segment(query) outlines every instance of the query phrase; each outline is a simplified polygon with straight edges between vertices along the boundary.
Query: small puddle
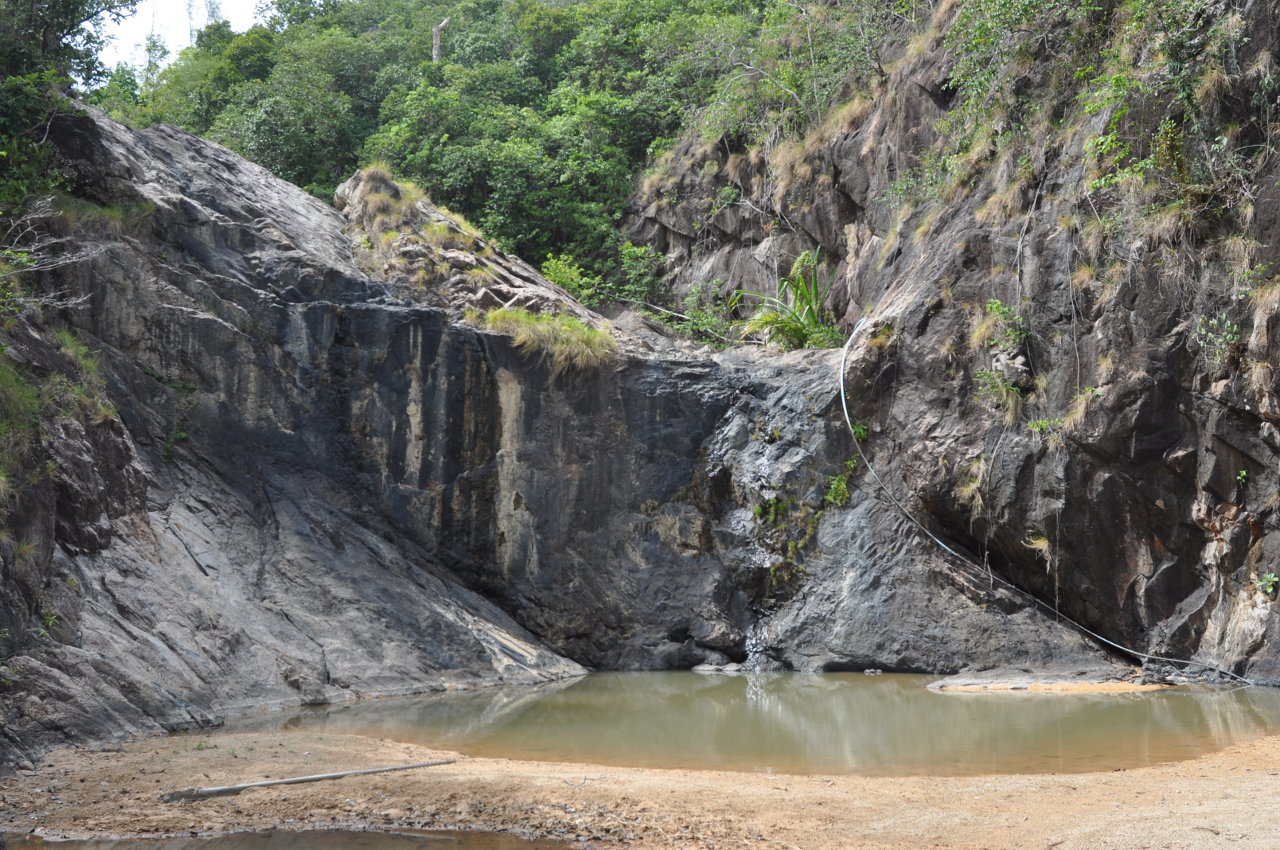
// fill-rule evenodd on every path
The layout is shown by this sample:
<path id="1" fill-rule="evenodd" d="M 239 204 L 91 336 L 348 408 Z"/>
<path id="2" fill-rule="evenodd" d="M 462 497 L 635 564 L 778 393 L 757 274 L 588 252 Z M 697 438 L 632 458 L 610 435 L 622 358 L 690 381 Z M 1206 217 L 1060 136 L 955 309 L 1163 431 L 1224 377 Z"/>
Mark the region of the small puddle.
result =
<path id="1" fill-rule="evenodd" d="M 1280 690 L 1264 688 L 1166 690 L 1123 694 L 935 693 L 926 688 L 937 677 L 905 675 L 762 673 L 733 675 L 676 673 L 597 673 L 569 682 L 533 687 L 509 687 L 360 702 L 262 718 L 234 727 L 249 730 L 298 730 L 371 736 L 453 750 L 474 756 L 657 768 L 879 775 L 975 775 L 993 773 L 1088 772 L 1121 769 L 1191 758 L 1280 730 Z"/>
<path id="2" fill-rule="evenodd" d="M 266 833 L 238 833 L 222 836 L 149 839 L 118 839 L 75 841 L 45 841 L 35 837 L 0 834 L 0 847 L 9 850 L 564 850 L 571 845 L 549 841 L 529 841 L 498 833 L 432 831 L 428 832 L 358 832 L 334 830 L 293 832 L 281 831 Z"/>

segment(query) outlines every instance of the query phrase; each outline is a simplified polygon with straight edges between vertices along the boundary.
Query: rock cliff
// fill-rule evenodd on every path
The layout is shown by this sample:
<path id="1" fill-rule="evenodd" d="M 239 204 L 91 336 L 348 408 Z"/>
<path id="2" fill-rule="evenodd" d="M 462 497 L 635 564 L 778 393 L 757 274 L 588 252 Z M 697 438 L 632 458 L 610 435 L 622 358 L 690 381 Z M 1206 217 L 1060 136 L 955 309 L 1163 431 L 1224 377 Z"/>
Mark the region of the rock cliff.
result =
<path id="1" fill-rule="evenodd" d="M 43 282 L 68 305 L 60 317 L 94 353 L 110 407 L 95 419 L 48 410 L 32 481 L 17 481 L 4 583 L 3 750 L 31 755 L 65 740 L 101 740 L 139 732 L 203 727 L 236 713 L 370 695 L 559 678 L 584 672 L 578 665 L 553 653 L 490 602 L 464 587 L 442 563 L 436 542 L 400 529 L 383 507 L 395 497 L 393 476 L 421 483 L 419 496 L 447 514 L 468 511 L 468 472 L 491 452 L 482 429 L 468 429 L 465 406 L 446 403 L 468 395 L 485 358 L 473 333 L 456 334 L 435 310 L 387 302 L 382 286 L 357 270 L 341 214 L 226 151 L 164 126 L 140 135 L 95 115 L 64 119 L 54 134 L 79 205 L 67 225 L 93 257 Z M 43 341 L 41 321 L 28 316 L 5 331 L 8 358 L 42 383 L 81 378 L 67 356 Z M 408 393 L 429 374 L 438 404 Z M 443 419 L 424 421 L 404 412 L 411 401 Z M 437 434 L 455 434 L 447 453 Z"/>
<path id="2" fill-rule="evenodd" d="M 1069 328 L 1073 316 L 1049 268 L 1055 245 L 1049 232 L 993 236 L 960 218 L 937 225 L 967 246 L 945 255 L 908 247 L 881 273 L 874 321 L 895 328 L 891 345 L 866 333 L 853 347 L 847 378 L 855 419 L 870 426 L 866 452 L 889 488 L 953 546 L 989 559 L 990 575 L 964 567 L 927 539 L 866 474 L 841 413 L 839 352 L 698 351 L 632 323 L 614 328 L 426 202 L 369 172 L 344 185 L 335 210 L 217 146 L 165 125 L 138 133 L 91 112 L 58 120 L 49 131 L 82 213 L 65 225 L 97 254 L 41 282 L 70 303 L 43 320 L 28 316 L 4 331 L 10 359 L 32 376 L 74 375 L 74 365 L 46 341 L 44 322 L 63 321 L 96 353 L 108 414 L 47 417 L 40 448 L 50 462 L 16 493 L 9 524 L 30 547 L 8 546 L 2 588 L 7 647 L 2 698 L 6 753 L 34 753 L 58 742 L 211 724 L 240 711 L 369 695 L 571 676 L 587 667 L 645 669 L 735 662 L 805 670 L 949 671 L 1005 665 L 1085 669 L 1109 663 L 1097 647 L 991 576 L 1010 576 L 1106 634 L 1266 672 L 1270 601 L 1241 589 L 1269 540 L 1248 530 L 1271 515 L 1248 501 L 1223 514 L 1235 468 L 1246 463 L 1265 481 L 1265 431 L 1244 429 L 1235 384 L 1179 384 L 1177 335 L 1145 339 L 1136 324 L 1177 321 L 1169 306 L 1113 297 L 1089 321 L 1097 338 L 1134 340 L 1147 371 L 1121 368 L 1109 379 L 1055 371 L 1053 393 L 1094 380 L 1104 393 L 1061 449 L 999 426 L 972 398 L 967 376 L 952 377 L 944 340 L 969 320 L 957 302 L 988 293 L 991 257 L 1015 253 L 1033 283 L 1020 284 Z M 620 349 L 604 368 L 560 372 L 500 334 L 466 324 L 460 310 L 515 304 L 570 313 L 614 335 Z M 857 212 L 860 195 L 834 180 L 828 212 L 843 246 L 839 303 L 852 321 L 868 284 L 853 271 L 877 238 Z M 983 511 L 972 511 L 951 490 L 981 456 Z M 642 224 L 674 251 L 679 223 L 651 209 Z M 1178 405 L 1220 412 L 1210 434 L 1169 415 Z M 760 245 L 726 231 L 719 262 L 735 263 Z M 1022 543 L 1033 526 L 1055 547 L 1048 570 Z M 954 275 L 952 302 L 936 293 L 941 268 Z M 1195 518 L 1227 529 L 1211 540 Z"/>
<path id="3" fill-rule="evenodd" d="M 874 493 L 899 498 L 928 529 L 1095 631 L 1141 651 L 1199 659 L 1268 683 L 1278 681 L 1275 607 L 1277 461 L 1276 302 L 1248 285 L 1249 275 L 1269 276 L 1275 248 L 1274 156 L 1238 157 L 1229 177 L 1205 147 L 1212 185 L 1193 184 L 1175 150 L 1179 199 L 1162 208 L 1159 194 L 1131 176 L 1108 177 L 1096 160 L 1096 139 L 1118 127 L 1134 137 L 1183 139 L 1158 121 L 1157 104 L 1091 99 L 1078 82 L 1058 84 L 1049 47 L 1017 54 L 1016 105 L 992 107 L 991 123 L 943 174 L 937 125 L 954 105 L 954 58 L 944 47 L 956 4 L 939 4 L 933 23 L 896 57 L 882 86 L 839 111 L 805 139 L 766 151 L 727 141 L 684 141 L 632 200 L 631 235 L 664 251 L 680 293 L 711 284 L 723 295 L 740 288 L 776 293 L 777 281 L 800 251 L 820 248 L 832 283 L 828 304 L 847 330 L 863 324 L 854 350 L 879 364 L 849 373 L 853 417 L 871 428 L 865 449 L 884 486 L 860 470 L 854 479 Z M 1198 120 L 1223 148 L 1269 109 L 1276 32 L 1273 6 L 1248 3 L 1239 17 L 1216 8 L 1191 29 L 1202 52 L 1218 20 L 1235 28 L 1236 46 L 1221 72 L 1231 89 L 1196 89 Z M 1125 53 L 1116 76 L 1142 91 L 1139 61 Z M 882 524 L 871 522 L 845 540 L 868 540 Z M 1163 168 L 1159 151 L 1131 168 Z M 1027 43 L 1063 45 L 1051 32 Z"/>

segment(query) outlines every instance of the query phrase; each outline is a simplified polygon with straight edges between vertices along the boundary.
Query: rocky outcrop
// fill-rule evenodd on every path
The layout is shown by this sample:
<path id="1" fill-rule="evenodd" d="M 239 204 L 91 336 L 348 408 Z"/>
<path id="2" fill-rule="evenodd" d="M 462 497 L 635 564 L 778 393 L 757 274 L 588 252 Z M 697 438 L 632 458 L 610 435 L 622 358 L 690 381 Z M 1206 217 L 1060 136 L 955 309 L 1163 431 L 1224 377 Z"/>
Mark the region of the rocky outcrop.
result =
<path id="1" fill-rule="evenodd" d="M 1249 298 L 1241 283 L 1242 257 L 1257 247 L 1251 268 L 1264 268 L 1276 241 L 1269 214 L 1242 217 L 1244 233 L 1214 232 L 1212 221 L 1183 222 L 1171 229 L 1093 189 L 1087 142 L 1118 122 L 1111 111 L 1085 110 L 1073 92 L 1054 102 L 1043 55 L 1020 59 L 1040 63 L 1016 82 L 1023 101 L 1044 109 L 1021 142 L 970 150 L 953 185 L 928 185 L 937 121 L 948 113 L 951 61 L 942 44 L 954 7 L 939 7 L 938 18 L 899 60 L 882 88 L 843 109 L 807 139 L 765 153 L 691 140 L 678 148 L 632 202 L 631 233 L 665 252 L 678 292 L 714 280 L 723 293 L 740 287 L 770 292 L 798 252 L 820 247 L 833 285 L 828 303 L 847 331 L 864 321 L 853 351 L 872 367 L 850 372 L 852 417 L 871 428 L 865 449 L 884 486 L 862 467 L 853 478 L 871 494 L 891 494 L 932 532 L 1095 631 L 1136 649 L 1223 666 L 1262 682 L 1280 682 L 1275 608 L 1277 459 L 1274 297 Z M 1273 11 L 1255 4 L 1240 22 L 1239 69 L 1269 67 L 1274 60 Z M 915 536 L 893 512 L 880 512 L 841 540 L 898 539 L 908 556 L 876 554 L 896 566 L 913 557 Z M 1266 82 L 1250 70 L 1232 78 L 1229 104 L 1264 102 Z M 1249 177 L 1261 211 L 1275 181 L 1268 170 Z M 776 617 L 777 626 L 801 622 L 789 606 Z"/>
<path id="2" fill-rule="evenodd" d="M 97 355 L 106 393 L 119 412 L 96 423 L 46 410 L 39 481 L 21 482 L 9 523 L 19 544 L 6 547 L 3 611 L 7 642 L 2 699 L 5 754 L 36 753 L 54 743 L 217 724 L 225 716 L 267 708 L 454 687 L 540 681 L 583 673 L 580 666 L 557 655 L 443 567 L 434 542 L 417 541 L 380 512 L 391 467 L 402 471 L 404 453 L 415 451 L 443 467 L 428 488 L 459 512 L 468 509 L 447 486 L 463 492 L 470 455 L 445 453 L 424 431 L 456 427 L 457 421 L 381 420 L 378 406 L 391 396 L 400 415 L 411 397 L 394 395 L 427 373 L 450 398 L 464 392 L 481 359 L 474 333 L 456 341 L 438 311 L 378 302 L 384 289 L 356 269 L 340 214 L 228 152 L 167 127 L 139 135 L 95 115 L 66 119 L 57 129 L 59 149 L 79 195 L 111 214 L 80 208 L 78 237 L 100 247 L 91 259 L 44 283 L 71 303 L 62 317 Z M 73 368 L 25 322 L 6 332 L 9 357 L 39 381 Z M 130 213 L 128 227 L 102 226 L 123 209 Z M 384 464 L 365 463 L 375 445 Z"/>
<path id="3" fill-rule="evenodd" d="M 683 348 L 660 337 L 614 330 L 622 351 L 611 368 L 554 376 L 546 364 L 519 354 L 501 337 L 482 335 L 486 379 L 455 400 L 486 431 L 493 462 L 475 469 L 467 511 L 411 510 L 440 471 L 411 470 L 382 509 L 446 550 L 449 566 L 559 651 L 591 667 L 638 669 L 736 663 L 810 670 L 883 669 L 922 671 L 1011 664 L 1095 666 L 1106 661 L 1079 637 L 1048 621 L 1029 604 L 959 572 L 929 541 L 903 540 L 904 520 L 895 507 L 860 494 L 845 502 L 827 496 L 832 479 L 847 480 L 853 449 L 840 409 L 837 353 L 815 352 L 782 357 L 745 350 L 720 354 Z M 514 265 L 523 284 L 498 271 L 488 277 L 493 292 L 458 281 L 465 304 L 521 302 L 538 309 L 584 312 Z M 356 179 L 340 189 L 341 204 L 352 213 L 355 245 L 374 241 L 364 229 L 369 198 L 387 194 L 377 182 Z M 885 367 L 872 347 L 853 366 L 869 376 Z M 471 451 L 459 444 L 445 455 Z"/>
<path id="4" fill-rule="evenodd" d="M 3 697 L 6 753 L 35 752 L 58 741 L 205 725 L 242 710 L 436 688 L 544 680 L 595 667 L 644 669 L 738 662 L 793 669 L 943 671 L 1016 664 L 1084 668 L 1108 663 L 1097 649 L 1028 601 L 957 565 L 862 478 L 839 402 L 839 353 L 699 352 L 644 331 L 612 329 L 620 349 L 605 368 L 560 373 L 504 336 L 463 323 L 457 308 L 512 304 L 574 313 L 599 328 L 608 327 L 516 260 L 505 257 L 419 198 L 402 199 L 392 237 L 375 232 L 369 194 L 389 194 L 379 179 L 355 179 L 341 192 L 341 213 L 218 147 L 167 126 L 136 133 L 90 112 L 56 122 L 49 132 L 78 199 L 128 214 L 119 226 L 82 214 L 75 234 L 101 251 L 43 283 L 73 300 L 60 316 L 93 349 L 114 413 L 95 425 L 53 418 L 42 444 L 56 458 L 46 482 L 18 494 L 19 514 L 44 523 L 26 579 L 7 553 L 3 611 L 12 634 Z M 932 429 L 967 435 L 968 421 L 949 418 L 950 389 L 925 382 L 908 391 L 910 346 L 921 325 L 900 324 L 899 344 L 859 345 L 849 373 L 857 417 L 871 424 L 875 463 L 896 457 L 890 483 L 944 480 L 949 473 L 902 436 Z M 1025 456 L 994 452 L 992 482 L 1039 475 Z M 979 534 L 951 516 L 951 543 L 977 551 Z M 1070 466 L 1107 499 L 1110 478 Z M 921 393 L 938 402 L 933 414 L 906 404 Z M 1064 595 L 1087 589 L 1063 580 Z"/>

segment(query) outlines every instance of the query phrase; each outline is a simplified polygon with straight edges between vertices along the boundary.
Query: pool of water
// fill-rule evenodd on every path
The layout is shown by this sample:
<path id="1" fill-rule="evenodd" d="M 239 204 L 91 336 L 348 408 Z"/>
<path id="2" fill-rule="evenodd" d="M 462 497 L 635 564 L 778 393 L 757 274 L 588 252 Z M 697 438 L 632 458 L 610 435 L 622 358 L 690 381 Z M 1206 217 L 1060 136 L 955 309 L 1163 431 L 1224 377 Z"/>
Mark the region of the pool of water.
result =
<path id="1" fill-rule="evenodd" d="M 564 850 L 571 845 L 549 841 L 528 841 L 502 834 L 471 832 L 385 832 L 318 831 L 243 833 L 213 837 L 189 837 L 154 839 L 127 839 L 47 842 L 35 837 L 0 834 L 0 847 L 9 850 Z"/>
<path id="2" fill-rule="evenodd" d="M 603 673 L 538 687 L 500 688 L 353 703 L 254 720 L 248 729 L 320 731 L 381 737 L 480 756 L 648 767 L 799 773 L 851 773 L 869 775 L 972 775 L 988 773 L 1083 772 L 1120 769 L 1189 758 L 1267 734 L 1280 733 L 1280 688 L 1184 689 L 1123 694 L 941 693 L 927 690 L 930 676 L 772 673 L 706 675 L 683 673 Z"/>

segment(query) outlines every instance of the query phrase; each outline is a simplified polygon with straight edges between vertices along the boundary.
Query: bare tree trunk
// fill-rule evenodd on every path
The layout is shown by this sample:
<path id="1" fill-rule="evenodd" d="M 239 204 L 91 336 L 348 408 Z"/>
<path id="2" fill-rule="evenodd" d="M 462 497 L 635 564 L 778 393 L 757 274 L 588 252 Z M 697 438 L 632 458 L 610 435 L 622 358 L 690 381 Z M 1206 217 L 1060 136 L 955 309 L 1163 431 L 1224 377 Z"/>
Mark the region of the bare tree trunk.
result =
<path id="1" fill-rule="evenodd" d="M 448 25 L 450 18 L 446 17 L 440 24 L 433 28 L 432 33 L 432 62 L 437 64 L 440 60 L 441 46 L 441 34 L 443 29 Z"/>
<path id="2" fill-rule="evenodd" d="M 196 789 L 192 788 L 177 790 L 162 794 L 159 798 L 164 802 L 186 802 L 202 800 L 214 797 L 233 796 L 247 789 L 339 779 L 348 776 L 357 776 L 453 764 L 458 760 L 442 760 L 438 761 L 397 766 L 374 768 L 262 781 L 229 786 L 222 786 Z"/>

